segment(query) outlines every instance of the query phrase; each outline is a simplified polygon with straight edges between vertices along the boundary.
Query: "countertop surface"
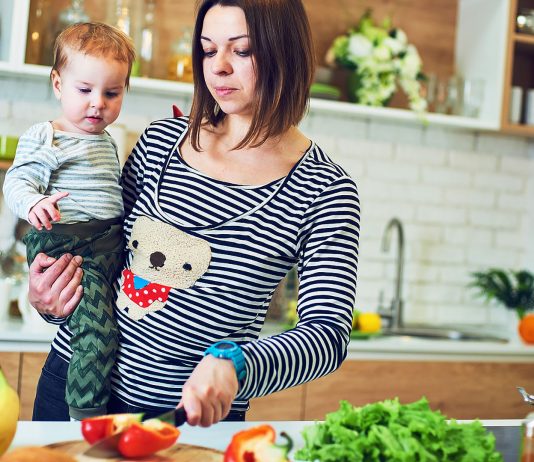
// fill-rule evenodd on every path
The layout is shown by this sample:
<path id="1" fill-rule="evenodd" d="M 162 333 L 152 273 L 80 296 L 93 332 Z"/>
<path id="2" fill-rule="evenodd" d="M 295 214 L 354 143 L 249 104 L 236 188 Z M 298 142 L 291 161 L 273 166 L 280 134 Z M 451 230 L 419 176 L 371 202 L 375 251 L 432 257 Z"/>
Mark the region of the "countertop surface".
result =
<path id="1" fill-rule="evenodd" d="M 82 439 L 79 422 L 20 422 L 11 448 L 30 445 L 44 445 L 58 442 Z M 209 447 L 220 450 L 224 450 L 230 441 L 233 434 L 240 430 L 260 424 L 259 422 L 223 422 L 208 428 L 193 427 L 186 425 L 181 428 L 180 443 Z M 495 433 L 497 440 L 497 449 L 503 453 L 505 462 L 515 462 L 517 458 L 520 420 L 483 420 L 482 424 Z M 293 438 L 295 449 L 303 446 L 301 431 L 304 426 L 313 423 L 306 421 L 279 421 L 277 422 L 266 422 L 273 426 L 278 434 L 282 431 L 286 432 Z"/>
<path id="2" fill-rule="evenodd" d="M 475 341 L 441 340 L 399 336 L 379 336 L 368 339 L 351 340 L 348 351 L 348 359 L 406 359 L 480 361 L 526 362 L 534 362 L 534 345 Z M 50 344 L 58 327 L 45 323 L 41 318 L 29 323 L 16 319 L 0 322 L 0 351 L 45 352 L 49 351 Z M 281 331 L 281 326 L 276 324 L 267 324 L 262 331 L 262 336 L 273 335 Z"/>

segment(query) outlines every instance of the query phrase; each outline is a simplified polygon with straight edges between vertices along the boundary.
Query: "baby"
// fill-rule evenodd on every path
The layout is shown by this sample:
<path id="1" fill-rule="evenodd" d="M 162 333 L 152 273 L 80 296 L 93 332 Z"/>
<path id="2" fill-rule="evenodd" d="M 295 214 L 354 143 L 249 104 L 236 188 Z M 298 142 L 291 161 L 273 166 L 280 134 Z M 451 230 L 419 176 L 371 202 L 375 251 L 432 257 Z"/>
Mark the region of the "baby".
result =
<path id="1" fill-rule="evenodd" d="M 58 36 L 54 48 L 54 63 L 50 76 L 54 93 L 61 106 L 61 114 L 56 120 L 35 124 L 21 136 L 13 165 L 7 172 L 3 189 L 7 204 L 16 215 L 26 220 L 33 226 L 24 238 L 29 265 L 40 251 L 57 258 L 66 253 L 83 256 L 83 297 L 78 307 L 66 322 L 73 335 L 71 343 L 72 355 L 68 368 L 66 396 L 71 418 L 78 419 L 105 414 L 110 390 L 110 378 L 118 342 L 116 325 L 113 315 L 113 293 L 111 285 L 121 267 L 124 246 L 122 232 L 123 204 L 119 182 L 120 168 L 116 145 L 105 129 L 118 118 L 128 83 L 135 52 L 131 39 L 118 29 L 102 23 L 79 23 L 69 27 Z M 68 362 L 69 352 L 64 352 L 63 358 Z"/>

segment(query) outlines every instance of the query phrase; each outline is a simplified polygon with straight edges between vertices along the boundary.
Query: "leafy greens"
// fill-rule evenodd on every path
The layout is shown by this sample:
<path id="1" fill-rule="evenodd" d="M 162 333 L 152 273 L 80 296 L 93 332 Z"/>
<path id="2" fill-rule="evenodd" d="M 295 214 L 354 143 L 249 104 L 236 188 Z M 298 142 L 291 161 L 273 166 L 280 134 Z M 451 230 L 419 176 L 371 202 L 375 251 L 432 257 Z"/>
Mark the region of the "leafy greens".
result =
<path id="1" fill-rule="evenodd" d="M 486 430 L 478 420 L 468 423 L 459 423 L 452 419 L 448 422 L 446 416 L 431 409 L 426 398 L 407 404 L 402 404 L 395 398 L 365 405 L 361 407 L 355 407 L 346 401 L 341 401 L 338 411 L 327 414 L 324 422 L 318 422 L 304 428 L 302 434 L 305 444 L 295 455 L 295 460 L 330 462 L 453 462 L 503 462 L 502 455 L 495 450 L 495 436 Z"/>

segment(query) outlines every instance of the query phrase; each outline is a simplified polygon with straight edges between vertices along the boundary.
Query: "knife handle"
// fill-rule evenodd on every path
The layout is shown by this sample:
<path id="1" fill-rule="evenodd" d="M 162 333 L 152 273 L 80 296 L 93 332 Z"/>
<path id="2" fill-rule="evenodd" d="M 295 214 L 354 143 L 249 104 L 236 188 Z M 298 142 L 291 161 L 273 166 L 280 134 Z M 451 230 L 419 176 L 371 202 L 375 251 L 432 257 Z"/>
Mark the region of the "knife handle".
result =
<path id="1" fill-rule="evenodd" d="M 177 427 L 183 425 L 187 420 L 187 415 L 184 407 L 180 407 L 175 410 L 174 415 L 174 425 Z"/>

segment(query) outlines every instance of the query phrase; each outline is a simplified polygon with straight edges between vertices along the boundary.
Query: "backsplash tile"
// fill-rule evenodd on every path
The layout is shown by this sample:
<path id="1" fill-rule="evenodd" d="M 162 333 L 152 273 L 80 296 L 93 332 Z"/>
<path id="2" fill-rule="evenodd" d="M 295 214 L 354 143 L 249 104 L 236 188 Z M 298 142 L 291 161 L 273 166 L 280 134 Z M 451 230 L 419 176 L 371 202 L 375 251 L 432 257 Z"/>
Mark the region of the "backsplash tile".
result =
<path id="1" fill-rule="evenodd" d="M 508 268 L 527 268 L 534 272 L 534 183 L 534 145 L 526 138 L 413 123 L 387 121 L 316 112 L 312 110 L 301 124 L 304 132 L 313 139 L 358 182 L 362 206 L 358 290 L 356 308 L 368 311 L 377 310 L 381 291 L 384 306 L 389 306 L 394 288 L 396 248 L 395 235 L 389 253 L 381 251 L 381 239 L 388 220 L 395 216 L 403 221 L 406 241 L 403 294 L 405 305 L 405 321 L 412 323 L 458 323 L 499 325 L 506 322 L 506 312 L 502 307 L 484 304 L 468 286 L 471 272 L 493 266 Z M 53 118 L 59 110 L 47 81 L 3 77 L 0 81 L 0 126 L 6 126 L 8 120 L 22 131 L 35 122 Z M 184 113 L 188 112 L 191 102 L 189 97 L 137 93 L 133 91 L 126 96 L 123 111 L 117 123 L 128 127 L 127 143 L 130 150 L 143 129 L 153 120 L 170 116 L 172 103 L 178 105 Z"/>

